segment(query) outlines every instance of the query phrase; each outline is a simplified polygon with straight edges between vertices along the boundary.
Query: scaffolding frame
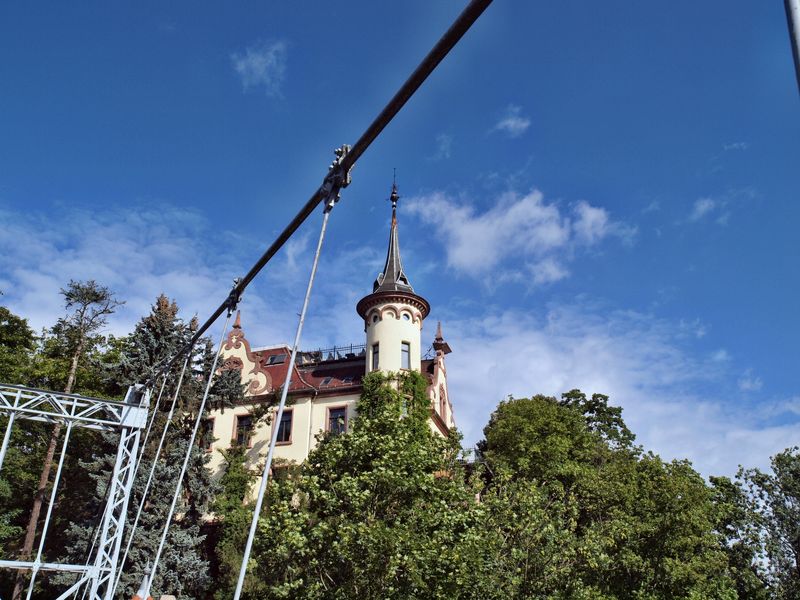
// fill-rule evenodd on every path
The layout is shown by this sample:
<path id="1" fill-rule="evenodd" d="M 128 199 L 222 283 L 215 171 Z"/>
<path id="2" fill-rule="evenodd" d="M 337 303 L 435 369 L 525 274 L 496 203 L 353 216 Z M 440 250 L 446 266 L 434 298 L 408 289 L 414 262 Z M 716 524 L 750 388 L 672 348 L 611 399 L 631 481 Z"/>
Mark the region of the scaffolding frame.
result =
<path id="1" fill-rule="evenodd" d="M 56 571 L 77 573 L 79 579 L 56 599 L 66 599 L 84 586 L 89 600 L 111 600 L 114 580 L 118 566 L 118 557 L 123 536 L 128 504 L 132 491 L 141 433 L 147 423 L 150 389 L 138 384 L 129 388 L 123 402 L 93 398 L 74 394 L 67 394 L 8 384 L 0 384 L 0 414 L 8 419 L 0 448 L 0 473 L 7 452 L 13 427 L 19 419 L 66 425 L 66 431 L 38 548 L 33 561 L 0 560 L 0 568 L 31 571 L 31 578 L 26 598 L 31 598 L 36 577 L 40 571 Z M 48 563 L 41 560 L 53 507 L 71 432 L 74 427 L 119 433 L 120 437 L 105 507 L 103 512 L 98 542 L 94 556 L 90 556 L 85 564 Z"/>

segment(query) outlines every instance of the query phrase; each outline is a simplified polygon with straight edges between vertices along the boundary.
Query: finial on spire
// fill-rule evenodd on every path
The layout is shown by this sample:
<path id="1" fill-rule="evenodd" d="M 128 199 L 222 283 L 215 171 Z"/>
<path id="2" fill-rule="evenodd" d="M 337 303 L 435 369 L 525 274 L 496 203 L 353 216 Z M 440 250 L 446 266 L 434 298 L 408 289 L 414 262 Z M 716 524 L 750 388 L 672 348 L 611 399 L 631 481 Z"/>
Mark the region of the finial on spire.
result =
<path id="1" fill-rule="evenodd" d="M 397 190 L 396 179 L 396 169 L 393 169 L 393 178 L 392 191 L 389 199 L 391 200 L 392 204 L 393 218 L 393 222 L 396 218 L 396 214 L 397 202 L 400 197 Z"/>
<path id="2" fill-rule="evenodd" d="M 233 325 L 233 329 L 241 329 L 241 315 L 239 310 L 237 310 L 235 321 Z"/>

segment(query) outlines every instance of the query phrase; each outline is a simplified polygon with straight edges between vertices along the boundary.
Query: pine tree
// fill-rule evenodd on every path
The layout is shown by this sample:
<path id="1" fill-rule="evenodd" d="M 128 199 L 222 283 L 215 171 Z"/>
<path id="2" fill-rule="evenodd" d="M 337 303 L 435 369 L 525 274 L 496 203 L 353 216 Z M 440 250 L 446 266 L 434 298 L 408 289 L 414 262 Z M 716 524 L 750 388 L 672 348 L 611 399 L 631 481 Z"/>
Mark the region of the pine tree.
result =
<path id="1" fill-rule="evenodd" d="M 154 476 L 116 594 L 122 597 L 131 597 L 137 589 L 146 568 L 157 548 L 184 458 L 202 393 L 211 374 L 205 360 L 205 342 L 201 341 L 200 348 L 193 349 L 178 397 L 177 405 L 161 455 L 155 465 Z M 209 567 L 202 529 L 216 487 L 206 466 L 210 456 L 196 444 L 192 449 L 179 503 L 153 583 L 153 595 L 170 593 L 183 600 L 204 597 L 210 581 L 208 575 Z M 189 341 L 195 328 L 192 321 L 187 325 L 178 315 L 178 306 L 161 294 L 156 300 L 150 314 L 141 319 L 130 336 L 122 344 L 117 368 L 120 380 L 126 384 L 152 379 L 173 355 Z M 144 459 L 139 469 L 130 501 L 126 536 L 130 534 L 136 511 L 143 495 L 153 459 L 176 387 L 183 360 L 177 360 L 170 371 L 160 405 L 150 407 L 156 411 L 151 437 L 143 451 Z M 88 551 L 96 522 L 102 512 L 105 490 L 113 466 L 114 454 L 110 451 L 86 463 L 83 467 L 95 474 L 94 519 L 73 522 L 70 531 L 75 554 L 83 559 Z M 161 380 L 157 380 L 151 402 L 155 403 Z M 110 439 L 112 449 L 117 443 Z"/>

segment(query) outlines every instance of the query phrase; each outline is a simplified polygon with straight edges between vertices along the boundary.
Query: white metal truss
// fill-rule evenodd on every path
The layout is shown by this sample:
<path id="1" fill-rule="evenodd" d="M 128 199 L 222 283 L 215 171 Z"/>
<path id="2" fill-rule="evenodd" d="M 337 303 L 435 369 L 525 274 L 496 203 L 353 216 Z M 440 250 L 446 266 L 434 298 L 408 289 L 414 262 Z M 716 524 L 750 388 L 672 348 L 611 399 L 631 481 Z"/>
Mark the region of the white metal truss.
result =
<path id="1" fill-rule="evenodd" d="M 15 421 L 20 419 L 67 424 L 67 433 L 74 427 L 108 431 L 119 431 L 120 437 L 115 463 L 109 487 L 107 503 L 103 513 L 99 541 L 95 556 L 82 565 L 41 562 L 41 553 L 45 541 L 50 514 L 61 474 L 61 466 L 68 441 L 68 433 L 64 441 L 61 460 L 57 470 L 39 549 L 33 561 L 0 560 L 0 567 L 31 571 L 31 582 L 27 592 L 30 599 L 36 574 L 42 570 L 78 573 L 78 580 L 57 599 L 66 599 L 85 585 L 89 600 L 111 600 L 119 552 L 123 535 L 128 503 L 132 490 L 141 432 L 147 423 L 150 391 L 139 384 L 130 387 L 123 402 L 113 401 L 47 391 L 13 385 L 0 384 L 0 415 L 7 417 L 6 428 L 0 448 L 0 468 L 1 470 Z"/>

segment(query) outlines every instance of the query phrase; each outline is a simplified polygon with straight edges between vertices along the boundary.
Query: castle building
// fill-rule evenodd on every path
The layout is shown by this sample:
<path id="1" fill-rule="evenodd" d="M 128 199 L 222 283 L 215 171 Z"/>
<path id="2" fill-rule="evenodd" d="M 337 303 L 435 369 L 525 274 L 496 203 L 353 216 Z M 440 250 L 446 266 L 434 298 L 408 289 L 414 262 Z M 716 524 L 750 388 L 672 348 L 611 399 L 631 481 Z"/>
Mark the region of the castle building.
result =
<path id="1" fill-rule="evenodd" d="M 365 344 L 299 352 L 294 365 L 289 364 L 291 348 L 284 344 L 253 349 L 244 334 L 239 313 L 223 346 L 221 357 L 223 369 L 239 369 L 245 389 L 246 402 L 231 408 L 211 411 L 205 423 L 206 450 L 213 452 L 210 468 L 217 472 L 223 461 L 220 453 L 212 451 L 238 444 L 248 447 L 248 458 L 254 462 L 266 455 L 274 427 L 279 429 L 275 457 L 296 462 L 303 462 L 316 444 L 316 435 L 322 431 L 342 433 L 348 430 L 356 413 L 356 406 L 362 389 L 361 378 L 370 371 L 398 372 L 414 369 L 422 373 L 428 380 L 427 392 L 430 399 L 430 425 L 433 431 L 445 436 L 455 424 L 452 405 L 448 392 L 445 356 L 452 351 L 443 337 L 439 322 L 429 356 L 423 358 L 422 339 L 423 322 L 431 310 L 428 301 L 415 292 L 403 267 L 400 254 L 397 217 L 398 192 L 393 184 L 391 197 L 392 215 L 388 248 L 384 269 L 374 282 L 372 292 L 357 302 L 356 311 L 364 321 Z M 293 369 L 288 402 L 281 421 L 256 427 L 254 413 L 257 406 L 273 399 L 283 386 L 288 368 Z"/>

